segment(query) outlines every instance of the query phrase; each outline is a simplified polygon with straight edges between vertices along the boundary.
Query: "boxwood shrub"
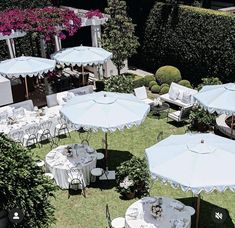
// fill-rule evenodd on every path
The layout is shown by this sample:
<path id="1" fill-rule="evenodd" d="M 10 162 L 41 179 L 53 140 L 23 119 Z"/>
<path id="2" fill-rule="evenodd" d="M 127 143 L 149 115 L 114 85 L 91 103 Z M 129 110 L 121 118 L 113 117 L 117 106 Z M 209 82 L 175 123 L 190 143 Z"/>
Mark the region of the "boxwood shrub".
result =
<path id="1" fill-rule="evenodd" d="M 165 84 L 169 85 L 173 82 L 179 82 L 181 79 L 181 75 L 180 70 L 173 66 L 164 66 L 162 67 L 161 67 L 157 70 L 155 76 L 158 83 L 159 81 L 159 84 Z"/>
<path id="2" fill-rule="evenodd" d="M 159 85 L 153 85 L 151 88 L 151 92 L 154 93 L 159 93 L 161 89 Z"/>
<path id="3" fill-rule="evenodd" d="M 164 87 L 160 89 L 160 94 L 165 94 L 169 92 L 169 86 L 164 86 Z"/>
<path id="4" fill-rule="evenodd" d="M 153 81 L 155 81 L 155 77 L 152 75 L 146 75 L 144 78 L 145 82 L 145 86 L 148 87 L 150 82 Z"/>
<path id="5" fill-rule="evenodd" d="M 149 85 L 150 90 L 153 85 L 158 85 L 156 81 L 151 81 L 150 80 Z"/>

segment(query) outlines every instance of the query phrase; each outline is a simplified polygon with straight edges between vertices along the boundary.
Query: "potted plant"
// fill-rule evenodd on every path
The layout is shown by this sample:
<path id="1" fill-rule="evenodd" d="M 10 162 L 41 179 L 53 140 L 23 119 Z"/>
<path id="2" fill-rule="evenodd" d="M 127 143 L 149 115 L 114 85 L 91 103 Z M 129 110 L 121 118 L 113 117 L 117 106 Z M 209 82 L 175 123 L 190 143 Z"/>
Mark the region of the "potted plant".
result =
<path id="1" fill-rule="evenodd" d="M 215 114 L 211 114 L 203 109 L 198 107 L 194 107 L 196 108 L 193 108 L 190 114 L 189 119 L 190 126 L 188 127 L 192 130 L 196 130 L 201 132 L 205 132 L 213 129 L 213 128 L 215 124 L 216 115 Z"/>
<path id="2" fill-rule="evenodd" d="M 136 197 L 134 196 L 140 197 L 144 195 L 148 195 L 149 191 L 149 187 L 150 177 L 149 173 L 145 159 L 141 159 L 136 157 L 132 157 L 131 159 L 122 163 L 121 164 L 117 169 L 116 175 L 117 183 L 117 191 L 123 195 L 123 196 L 128 199 Z"/>

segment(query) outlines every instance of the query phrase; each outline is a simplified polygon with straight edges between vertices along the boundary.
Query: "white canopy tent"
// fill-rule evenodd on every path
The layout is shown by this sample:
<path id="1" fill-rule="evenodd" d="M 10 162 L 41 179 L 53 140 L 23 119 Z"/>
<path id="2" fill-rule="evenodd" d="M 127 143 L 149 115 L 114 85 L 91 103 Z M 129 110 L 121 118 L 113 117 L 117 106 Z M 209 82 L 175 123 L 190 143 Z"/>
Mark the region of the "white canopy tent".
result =
<path id="1" fill-rule="evenodd" d="M 185 134 L 183 135 L 172 135 L 151 147 L 145 150 L 146 155 L 150 172 L 154 180 L 155 179 L 160 179 L 164 182 L 168 182 L 174 187 L 180 187 L 184 191 L 192 191 L 193 193 L 198 195 L 197 208 L 197 219 L 196 223 L 198 228 L 199 222 L 200 194 L 202 191 L 209 192 L 216 190 L 223 193 L 227 188 L 234 192 L 235 190 L 235 150 L 234 152 L 235 145 L 235 141 L 212 134 Z"/>
<path id="2" fill-rule="evenodd" d="M 31 77 L 36 76 L 42 76 L 43 74 L 48 72 L 54 70 L 56 64 L 55 60 L 52 60 L 43 58 L 27 56 L 23 56 L 19 57 L 3 61 L 0 64 L 0 75 L 1 75 L 8 78 L 17 77 L 21 77 L 25 78 L 26 92 L 26 97 L 28 98 L 27 77 L 27 76 Z"/>

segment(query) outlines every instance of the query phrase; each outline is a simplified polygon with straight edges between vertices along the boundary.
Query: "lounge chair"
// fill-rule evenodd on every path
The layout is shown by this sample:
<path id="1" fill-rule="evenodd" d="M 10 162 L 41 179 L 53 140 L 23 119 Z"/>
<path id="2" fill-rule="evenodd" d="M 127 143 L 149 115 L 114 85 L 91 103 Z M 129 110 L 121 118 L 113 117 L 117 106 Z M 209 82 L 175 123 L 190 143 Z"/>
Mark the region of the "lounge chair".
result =
<path id="1" fill-rule="evenodd" d="M 147 104 L 152 105 L 154 104 L 154 101 L 148 98 L 147 95 L 146 89 L 143 85 L 142 87 L 139 87 L 135 89 L 134 88 L 135 96 L 142 101 Z"/>

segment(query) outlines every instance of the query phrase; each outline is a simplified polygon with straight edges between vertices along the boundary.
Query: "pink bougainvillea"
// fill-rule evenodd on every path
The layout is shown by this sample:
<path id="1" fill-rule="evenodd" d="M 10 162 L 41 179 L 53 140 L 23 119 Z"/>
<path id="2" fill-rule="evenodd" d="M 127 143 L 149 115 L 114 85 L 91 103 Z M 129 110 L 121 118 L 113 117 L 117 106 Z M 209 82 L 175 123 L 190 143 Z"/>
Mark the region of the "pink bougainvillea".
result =
<path id="1" fill-rule="evenodd" d="M 36 32 L 42 34 L 47 41 L 50 40 L 53 35 L 58 35 L 61 39 L 65 39 L 67 35 L 70 36 L 74 35 L 81 26 L 81 19 L 71 10 L 54 7 L 44 7 L 46 8 L 27 9 L 23 10 L 17 9 L 1 12 L 0 15 L 1 20 L 0 23 L 0 33 L 6 35 L 10 35 L 13 30 L 18 30 L 28 32 Z"/>
<path id="2" fill-rule="evenodd" d="M 102 11 L 101 13 L 98 9 L 96 10 L 91 10 L 85 13 L 85 16 L 89 19 L 91 19 L 93 17 L 103 18 L 104 17 L 102 13 Z"/>

